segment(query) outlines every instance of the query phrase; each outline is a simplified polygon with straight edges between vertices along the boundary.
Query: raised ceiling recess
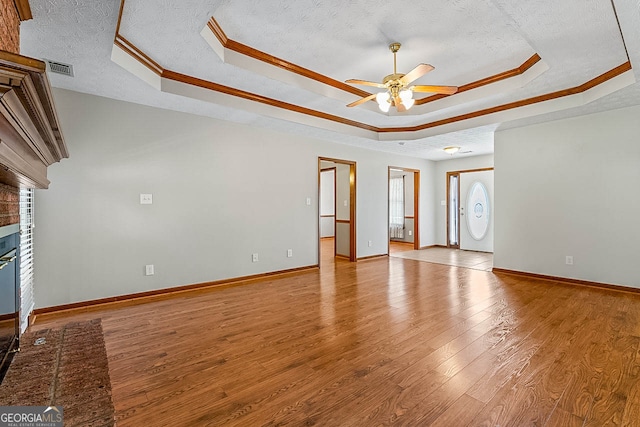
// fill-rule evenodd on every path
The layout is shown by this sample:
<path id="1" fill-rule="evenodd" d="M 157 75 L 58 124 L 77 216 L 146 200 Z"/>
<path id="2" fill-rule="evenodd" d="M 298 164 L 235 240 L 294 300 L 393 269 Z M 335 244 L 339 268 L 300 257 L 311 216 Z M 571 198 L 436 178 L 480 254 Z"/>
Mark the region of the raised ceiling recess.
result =
<path id="1" fill-rule="evenodd" d="M 636 3 L 624 0 L 565 0 L 553 3 L 547 0 L 438 0 L 412 3 L 410 9 L 400 0 L 373 0 L 369 2 L 320 1 L 196 0 L 171 1 L 141 0 L 82 2 L 74 0 L 31 0 L 34 19 L 21 24 L 21 54 L 74 64 L 74 78 L 53 74 L 49 76 L 54 87 L 215 118 L 345 144 L 436 160 L 449 158 L 441 148 L 457 144 L 474 155 L 492 153 L 494 130 L 637 105 L 640 100 L 640 73 L 635 65 L 640 61 L 640 17 Z M 406 72 L 423 62 L 436 68 L 415 81 L 413 85 L 449 85 L 459 87 L 454 95 L 414 93 L 415 104 L 408 111 L 382 113 L 375 102 L 366 102 L 353 109 L 345 105 L 376 93 L 378 88 L 346 84 L 351 77 L 378 83 L 393 70 L 388 45 L 394 42 L 403 43 L 397 58 L 397 71 Z"/>
<path id="2" fill-rule="evenodd" d="M 396 1 L 376 2 L 375 6 L 328 1 L 311 7 L 283 2 L 267 7 L 254 1 L 218 2 L 192 0 L 183 8 L 159 7 L 151 0 L 123 0 L 111 59 L 158 90 L 274 118 L 377 141 L 413 140 L 565 109 L 586 104 L 636 82 L 611 0 L 598 0 L 587 6 L 580 0 L 570 0 L 571 5 L 550 3 L 524 2 L 517 7 L 505 0 L 452 2 L 440 0 L 407 11 Z M 389 65 L 388 41 L 380 36 L 390 31 L 403 43 L 400 70 L 428 61 L 436 67 L 434 71 L 416 73 L 415 87 L 455 86 L 460 89 L 416 98 L 412 108 L 392 108 L 382 113 L 375 102 L 363 102 L 358 109 L 345 106 L 358 98 L 374 100 L 379 88 L 368 91 L 343 82 L 354 75 L 373 82 L 380 81 Z M 198 33 L 211 49 L 203 49 Z M 204 14 L 214 9 L 216 18 Z M 354 20 L 368 25 L 353 25 Z M 573 20 L 571 13 L 581 16 Z"/>

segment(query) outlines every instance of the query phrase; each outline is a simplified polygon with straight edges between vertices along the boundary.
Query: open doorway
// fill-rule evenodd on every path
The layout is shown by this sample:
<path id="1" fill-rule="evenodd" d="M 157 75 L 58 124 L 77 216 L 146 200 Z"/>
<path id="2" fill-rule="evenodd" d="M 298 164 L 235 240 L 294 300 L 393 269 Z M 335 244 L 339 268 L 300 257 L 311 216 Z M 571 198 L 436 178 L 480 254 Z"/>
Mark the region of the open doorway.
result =
<path id="1" fill-rule="evenodd" d="M 322 260 L 345 259 L 351 261 L 356 261 L 356 163 L 351 161 L 319 157 L 318 163 L 319 221 L 318 233 L 319 239 L 318 263 L 322 264 Z"/>
<path id="2" fill-rule="evenodd" d="M 441 264 L 491 272 L 493 264 L 493 168 L 456 171 L 447 172 L 446 179 L 447 189 L 446 205 L 447 211 L 447 246 L 436 246 L 423 249 L 393 253 L 397 257 L 432 263 Z"/>
<path id="3" fill-rule="evenodd" d="M 406 251 L 420 249 L 419 230 L 419 194 L 420 170 L 389 166 L 388 171 L 388 229 L 389 243 L 388 254 Z"/>

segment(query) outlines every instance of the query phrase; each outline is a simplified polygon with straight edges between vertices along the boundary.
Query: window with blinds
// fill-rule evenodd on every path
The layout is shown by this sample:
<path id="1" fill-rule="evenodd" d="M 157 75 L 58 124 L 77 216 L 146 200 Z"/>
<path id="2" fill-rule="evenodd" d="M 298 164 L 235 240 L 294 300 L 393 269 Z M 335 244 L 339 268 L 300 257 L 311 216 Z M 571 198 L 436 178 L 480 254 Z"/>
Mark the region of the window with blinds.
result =
<path id="1" fill-rule="evenodd" d="M 21 300 L 21 314 L 20 325 L 21 333 L 25 331 L 28 325 L 29 316 L 33 310 L 34 306 L 33 273 L 33 242 L 34 220 L 34 189 L 20 189 L 20 278 Z"/>

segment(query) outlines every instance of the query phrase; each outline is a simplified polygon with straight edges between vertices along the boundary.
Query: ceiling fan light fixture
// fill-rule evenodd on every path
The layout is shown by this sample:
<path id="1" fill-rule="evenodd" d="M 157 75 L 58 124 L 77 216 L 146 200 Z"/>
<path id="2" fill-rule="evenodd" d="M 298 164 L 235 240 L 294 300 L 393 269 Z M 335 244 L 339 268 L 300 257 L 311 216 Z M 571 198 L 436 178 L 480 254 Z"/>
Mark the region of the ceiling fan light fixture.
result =
<path id="1" fill-rule="evenodd" d="M 412 97 L 413 97 L 413 93 L 411 89 L 403 89 L 399 92 L 399 96 L 401 100 L 401 101 L 407 111 L 409 109 L 414 105 L 415 101 Z"/>
<path id="2" fill-rule="evenodd" d="M 404 104 L 410 100 L 412 99 L 413 94 L 411 90 L 409 89 L 404 89 L 399 92 L 399 96 L 403 103 Z"/>
<path id="3" fill-rule="evenodd" d="M 411 108 L 415 103 L 413 96 L 413 91 L 420 92 L 437 93 L 450 95 L 457 92 L 458 88 L 453 86 L 438 86 L 428 85 L 408 86 L 413 82 L 434 69 L 432 65 L 423 63 L 419 64 L 406 74 L 397 72 L 397 59 L 396 55 L 401 46 L 401 43 L 390 43 L 389 48 L 393 54 L 394 60 L 393 73 L 384 77 L 381 83 L 363 80 L 353 79 L 346 80 L 346 83 L 377 87 L 378 88 L 386 89 L 386 92 L 375 94 L 370 94 L 358 100 L 347 105 L 349 107 L 354 107 L 362 104 L 375 98 L 381 111 L 388 112 L 392 103 L 399 112 L 403 112 Z"/>
<path id="4" fill-rule="evenodd" d="M 391 105 L 390 100 L 390 96 L 389 92 L 381 92 L 376 95 L 376 101 L 381 111 L 385 112 L 385 113 L 389 111 Z"/>
<path id="5" fill-rule="evenodd" d="M 444 151 L 449 154 L 452 155 L 456 153 L 460 150 L 460 147 L 458 146 L 450 146 L 443 148 L 443 152 Z"/>

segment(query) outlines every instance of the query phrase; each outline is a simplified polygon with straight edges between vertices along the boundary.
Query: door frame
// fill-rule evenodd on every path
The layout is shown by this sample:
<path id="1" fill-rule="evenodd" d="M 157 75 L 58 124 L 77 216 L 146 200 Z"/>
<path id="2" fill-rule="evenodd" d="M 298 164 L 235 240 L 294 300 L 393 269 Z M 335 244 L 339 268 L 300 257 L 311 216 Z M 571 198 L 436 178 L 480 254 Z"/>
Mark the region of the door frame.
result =
<path id="1" fill-rule="evenodd" d="M 420 183 L 420 170 L 416 169 L 393 166 L 388 166 L 387 185 L 387 226 L 386 224 L 387 232 L 387 254 L 391 253 L 390 252 L 389 215 L 389 196 L 391 171 L 393 170 L 397 171 L 400 170 L 404 172 L 409 172 L 413 173 L 414 183 L 414 192 L 413 196 L 414 206 L 414 250 L 420 250 L 419 219 L 419 205 Z"/>
<path id="2" fill-rule="evenodd" d="M 318 266 L 321 262 L 321 246 L 320 213 L 320 201 L 321 195 L 320 190 L 320 176 L 322 169 L 321 162 L 324 161 L 349 165 L 350 197 L 350 202 L 349 211 L 350 215 L 349 222 L 350 247 L 349 254 L 349 262 L 357 262 L 357 257 L 356 252 L 357 248 L 356 241 L 356 162 L 347 160 L 324 157 L 318 156 L 318 203 L 317 211 L 318 225 Z M 336 174 L 335 182 L 337 186 L 337 171 Z M 337 210 L 335 211 L 336 217 L 335 221 L 337 221 Z M 337 203 L 337 199 L 334 197 L 335 203 Z"/>
<path id="3" fill-rule="evenodd" d="M 450 211 L 449 213 L 450 205 L 449 207 L 450 199 L 449 195 L 450 189 L 450 176 L 454 175 L 458 175 L 458 191 L 457 198 L 459 207 L 460 208 L 460 183 L 461 179 L 460 174 L 465 173 L 488 171 L 493 171 L 495 167 L 489 167 L 485 168 L 481 168 L 455 171 L 450 171 L 446 172 L 446 231 L 447 247 L 449 248 L 460 249 L 460 226 L 461 222 L 460 217 L 460 210 L 459 208 L 457 214 L 458 220 L 458 225 L 457 229 L 458 239 L 457 245 L 450 245 L 450 229 L 449 225 L 450 221 Z"/>

